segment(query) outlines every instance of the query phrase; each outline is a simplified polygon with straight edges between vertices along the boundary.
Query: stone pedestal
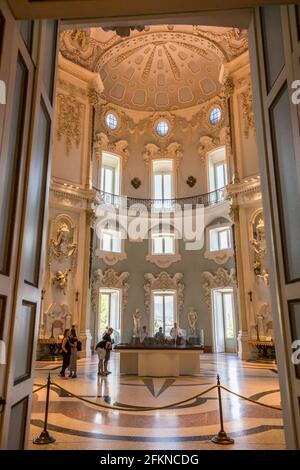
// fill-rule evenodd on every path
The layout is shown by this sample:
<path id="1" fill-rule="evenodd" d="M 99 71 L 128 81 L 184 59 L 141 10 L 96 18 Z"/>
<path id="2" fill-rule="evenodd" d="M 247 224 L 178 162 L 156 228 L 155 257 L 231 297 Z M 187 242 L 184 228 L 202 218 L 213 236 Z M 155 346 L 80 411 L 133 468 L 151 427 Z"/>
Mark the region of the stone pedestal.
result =
<path id="1" fill-rule="evenodd" d="M 89 329 L 86 330 L 82 331 L 81 331 L 79 335 L 79 338 L 82 343 L 82 350 L 80 353 L 80 358 L 86 358 L 90 359 L 92 354 L 91 348 L 92 344 L 92 336 Z"/>
<path id="2" fill-rule="evenodd" d="M 247 331 L 242 331 L 240 330 L 238 334 L 238 357 L 243 360 L 248 360 L 251 358 L 252 354 L 251 347 L 248 342 L 249 338 L 248 333 Z"/>

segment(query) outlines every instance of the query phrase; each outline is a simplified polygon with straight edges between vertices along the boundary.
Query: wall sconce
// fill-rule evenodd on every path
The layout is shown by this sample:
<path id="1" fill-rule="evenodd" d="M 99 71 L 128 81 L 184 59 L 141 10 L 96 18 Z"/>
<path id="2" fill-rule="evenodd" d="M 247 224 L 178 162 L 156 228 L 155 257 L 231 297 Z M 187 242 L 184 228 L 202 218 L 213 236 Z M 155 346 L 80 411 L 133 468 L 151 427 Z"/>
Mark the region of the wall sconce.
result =
<path id="1" fill-rule="evenodd" d="M 138 177 L 134 177 L 131 181 L 131 185 L 136 189 L 138 189 L 140 186 L 141 185 L 141 181 Z"/>
<path id="2" fill-rule="evenodd" d="M 189 176 L 186 181 L 187 185 L 192 188 L 196 183 L 197 180 L 196 179 L 194 176 Z"/>
<path id="3" fill-rule="evenodd" d="M 42 289 L 41 294 L 41 300 L 44 300 L 44 298 L 46 291 L 45 289 Z"/>

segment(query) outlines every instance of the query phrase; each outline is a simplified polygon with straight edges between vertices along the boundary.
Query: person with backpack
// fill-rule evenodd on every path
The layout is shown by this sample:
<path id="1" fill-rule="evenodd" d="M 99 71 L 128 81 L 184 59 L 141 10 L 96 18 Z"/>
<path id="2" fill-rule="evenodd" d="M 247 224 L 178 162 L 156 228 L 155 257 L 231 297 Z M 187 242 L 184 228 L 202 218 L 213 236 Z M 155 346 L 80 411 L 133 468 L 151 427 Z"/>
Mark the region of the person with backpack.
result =
<path id="1" fill-rule="evenodd" d="M 72 327 L 70 335 L 70 340 L 71 352 L 69 370 L 70 374 L 69 375 L 70 378 L 76 378 L 77 376 L 77 357 L 78 343 L 79 343 L 75 327 L 75 325 L 72 325 Z"/>
<path id="2" fill-rule="evenodd" d="M 106 376 L 111 373 L 111 372 L 107 370 L 107 366 L 110 356 L 110 352 L 112 347 L 112 343 L 111 334 L 113 333 L 113 329 L 112 328 L 108 328 L 108 329 L 104 334 L 101 341 L 97 344 L 95 349 L 98 354 L 99 361 L 98 366 L 98 375 L 105 376 Z"/>
<path id="3" fill-rule="evenodd" d="M 65 372 L 68 367 L 69 367 L 71 354 L 71 347 L 69 337 L 70 339 L 70 329 L 65 329 L 64 333 L 64 337 L 62 343 L 61 350 L 62 348 L 63 363 L 62 368 L 59 375 L 63 378 L 65 378 Z"/>

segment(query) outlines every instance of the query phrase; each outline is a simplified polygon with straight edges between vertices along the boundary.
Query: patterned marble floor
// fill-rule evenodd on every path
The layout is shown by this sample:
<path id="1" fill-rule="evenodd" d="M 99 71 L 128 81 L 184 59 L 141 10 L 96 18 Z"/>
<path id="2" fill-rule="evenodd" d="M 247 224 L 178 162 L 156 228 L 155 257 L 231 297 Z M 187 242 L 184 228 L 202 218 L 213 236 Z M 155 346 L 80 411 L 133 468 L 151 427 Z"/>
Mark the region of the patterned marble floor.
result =
<path id="1" fill-rule="evenodd" d="M 227 449 L 285 449 L 285 445 L 281 412 L 255 405 L 223 392 L 223 406 L 225 430 L 236 442 L 232 445 L 222 447 L 214 444 L 209 440 L 219 431 L 218 401 L 216 389 L 204 396 L 172 409 L 156 411 L 130 411 L 130 408 L 161 406 L 189 398 L 210 387 L 216 383 L 216 373 L 220 374 L 222 384 L 238 393 L 263 403 L 280 406 L 280 396 L 276 366 L 239 361 L 236 356 L 221 354 L 201 354 L 201 375 L 176 378 L 143 378 L 119 375 L 119 355 L 113 352 L 110 364 L 112 374 L 107 377 L 97 378 L 97 358 L 79 361 L 77 379 L 64 380 L 58 377 L 60 367 L 58 363 L 37 362 L 35 384 L 44 384 L 50 371 L 51 379 L 78 396 L 102 403 L 108 403 L 128 408 L 128 411 L 104 410 L 94 405 L 80 401 L 57 388 L 51 390 L 51 401 L 49 411 L 49 431 L 57 439 L 54 444 L 40 447 L 32 444 L 32 439 L 42 431 L 46 395 L 45 390 L 35 393 L 33 403 L 29 448 L 38 450 L 47 449 L 139 449 L 145 450 L 156 449 Z"/>

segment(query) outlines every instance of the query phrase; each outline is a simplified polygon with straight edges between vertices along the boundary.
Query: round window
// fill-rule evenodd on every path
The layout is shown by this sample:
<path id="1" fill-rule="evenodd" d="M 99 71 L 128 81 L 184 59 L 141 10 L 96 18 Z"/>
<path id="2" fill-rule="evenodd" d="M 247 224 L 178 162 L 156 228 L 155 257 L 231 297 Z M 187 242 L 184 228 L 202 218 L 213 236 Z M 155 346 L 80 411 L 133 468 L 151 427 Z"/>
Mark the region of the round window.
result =
<path id="1" fill-rule="evenodd" d="M 217 107 L 217 106 L 213 108 L 210 113 L 210 123 L 214 125 L 219 123 L 221 119 L 221 115 L 222 113 L 220 107 Z"/>
<path id="2" fill-rule="evenodd" d="M 159 120 L 156 125 L 156 130 L 157 134 L 161 137 L 166 137 L 169 132 L 169 123 L 165 120 Z"/>
<path id="3" fill-rule="evenodd" d="M 113 112 L 112 114 L 111 112 L 107 114 L 105 118 L 106 124 L 110 129 L 114 130 L 116 129 L 118 125 L 118 121 L 117 117 Z"/>

